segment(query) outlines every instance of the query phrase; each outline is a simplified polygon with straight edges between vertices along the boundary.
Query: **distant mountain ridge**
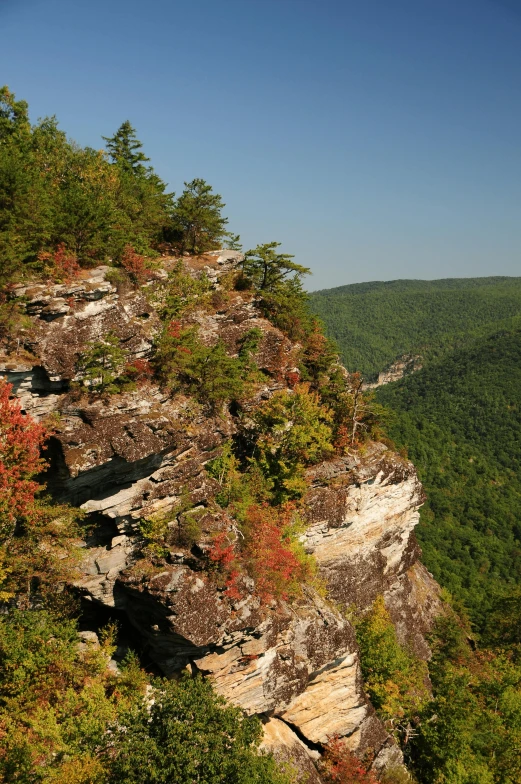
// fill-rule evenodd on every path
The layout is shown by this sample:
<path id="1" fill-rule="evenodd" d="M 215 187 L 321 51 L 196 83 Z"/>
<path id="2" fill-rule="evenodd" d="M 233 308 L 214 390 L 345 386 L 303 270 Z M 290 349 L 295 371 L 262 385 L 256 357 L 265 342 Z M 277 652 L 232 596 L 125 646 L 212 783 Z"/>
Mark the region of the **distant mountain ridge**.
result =
<path id="1" fill-rule="evenodd" d="M 472 340 L 492 334 L 498 330 L 514 328 L 521 318 L 521 277 L 458 278 L 428 281 L 414 280 L 377 281 L 345 285 L 337 288 L 320 290 L 310 294 L 311 308 L 324 322 L 328 333 L 338 344 L 343 362 L 351 371 L 360 370 L 368 382 L 372 381 L 398 359 L 407 354 L 420 354 L 424 359 L 435 358 L 450 350 L 467 345 Z"/>
<path id="2" fill-rule="evenodd" d="M 463 278 L 446 278 L 429 280 L 419 279 L 395 279 L 388 281 L 371 281 L 349 284 L 331 288 L 318 290 L 311 294 L 315 294 L 332 293 L 330 292 L 340 293 L 348 291 L 366 291 L 379 288 L 387 288 L 438 289 L 442 288 L 451 289 L 461 289 L 485 287 L 496 284 L 506 283 L 514 281 L 521 281 L 521 277 L 505 276 L 485 276 L 487 277 Z"/>

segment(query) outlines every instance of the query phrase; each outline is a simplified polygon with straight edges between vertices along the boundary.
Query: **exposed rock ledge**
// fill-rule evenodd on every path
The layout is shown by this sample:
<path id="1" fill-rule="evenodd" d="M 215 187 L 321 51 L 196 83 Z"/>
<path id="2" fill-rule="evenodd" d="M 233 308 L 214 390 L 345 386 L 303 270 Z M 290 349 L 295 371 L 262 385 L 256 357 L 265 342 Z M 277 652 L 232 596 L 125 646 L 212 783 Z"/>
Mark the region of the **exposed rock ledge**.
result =
<path id="1" fill-rule="evenodd" d="M 394 362 L 385 370 L 379 373 L 377 380 L 374 382 L 365 384 L 363 389 L 373 389 L 399 380 L 404 377 L 422 369 L 422 357 L 419 355 L 408 354 L 401 357 Z"/>
<path id="2" fill-rule="evenodd" d="M 329 592 L 328 601 L 309 588 L 294 605 L 262 606 L 254 595 L 233 603 L 204 571 L 204 549 L 212 534 L 230 524 L 213 500 L 218 487 L 204 467 L 236 429 L 234 416 L 208 418 L 201 407 L 180 395 L 171 399 L 151 383 L 136 392 L 95 401 L 69 394 L 69 383 L 77 378 L 76 360 L 87 343 L 111 332 L 120 338 L 130 357 L 148 357 L 160 321 L 146 297 L 135 291 L 119 292 L 106 279 L 102 266 L 77 285 L 26 288 L 18 293 L 28 298 L 27 311 L 34 323 L 25 347 L 36 360 L 7 357 L 0 369 L 12 380 L 26 410 L 37 417 L 57 410 L 61 422 L 51 448 L 49 487 L 56 497 L 81 505 L 98 525 L 86 543 L 83 573 L 77 586 L 90 601 L 120 608 L 147 642 L 150 656 L 168 676 L 188 665 L 211 678 L 217 691 L 250 714 L 260 714 L 266 721 L 265 746 L 296 760 L 311 784 L 318 782 L 312 758 L 331 737 L 341 736 L 354 751 L 374 750 L 376 768 L 400 757 L 365 696 L 354 631 L 341 610 L 353 605 L 364 609 L 382 592 L 402 640 L 423 656 L 429 656 L 424 636 L 440 608 L 437 585 L 418 561 L 420 554 L 413 535 L 423 494 L 413 466 L 380 444 L 370 444 L 363 453 L 323 463 L 308 472 L 306 548 L 314 554 Z M 194 314 L 204 340 L 211 344 L 221 337 L 233 355 L 239 338 L 254 325 L 264 333 L 256 360 L 269 373 L 277 366 L 288 371 L 294 367 L 296 347 L 259 314 L 249 292 L 236 292 L 224 312 Z M 166 567 L 146 570 L 137 557 L 139 521 L 145 516 L 172 509 L 186 493 L 198 510 L 202 541 L 193 549 L 173 546 Z M 234 267 L 238 254 L 229 251 L 187 262 L 197 275 L 203 268 L 218 289 L 220 275 Z M 260 394 L 267 396 L 284 384 L 274 378 Z"/>

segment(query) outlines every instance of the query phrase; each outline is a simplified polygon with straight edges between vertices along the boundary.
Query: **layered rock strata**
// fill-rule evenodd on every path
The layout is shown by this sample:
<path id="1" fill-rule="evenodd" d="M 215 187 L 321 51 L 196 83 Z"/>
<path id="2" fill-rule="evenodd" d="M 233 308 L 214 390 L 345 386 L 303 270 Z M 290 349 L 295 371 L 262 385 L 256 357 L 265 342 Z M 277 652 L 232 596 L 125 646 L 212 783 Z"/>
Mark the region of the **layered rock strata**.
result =
<path id="1" fill-rule="evenodd" d="M 343 737 L 354 752 L 374 751 L 376 768 L 400 757 L 365 695 L 355 635 L 344 611 L 354 606 L 364 610 L 382 593 L 401 638 L 421 656 L 429 656 L 424 634 L 439 611 L 438 587 L 420 563 L 413 532 L 424 495 L 412 465 L 380 444 L 371 444 L 357 454 L 325 462 L 309 470 L 304 545 L 315 558 L 328 591 L 327 600 L 310 586 L 296 602 L 263 605 L 251 589 L 242 600 L 230 600 L 216 576 L 207 570 L 207 550 L 216 532 L 232 530 L 234 524 L 213 500 L 220 487 L 204 468 L 236 430 L 236 417 L 229 411 L 210 416 L 201 404 L 180 394 L 173 397 L 150 382 L 135 391 L 98 399 L 73 386 L 81 377 L 77 360 L 90 342 L 115 334 L 129 359 L 149 357 L 160 323 L 157 313 L 157 288 L 168 273 L 160 272 L 160 281 L 140 291 L 110 284 L 107 267 L 99 267 L 72 284 L 20 287 L 14 294 L 23 298 L 34 325 L 26 334 L 23 348 L 0 360 L 0 371 L 12 381 L 26 411 L 37 418 L 56 411 L 60 418 L 50 448 L 49 488 L 56 498 L 81 506 L 96 525 L 85 541 L 83 572 L 76 586 L 88 600 L 124 611 L 145 642 L 150 657 L 165 674 L 174 675 L 186 666 L 211 678 L 217 691 L 249 713 L 265 717 L 267 747 L 296 758 L 312 784 L 318 781 L 312 759 L 332 737 Z M 190 317 L 207 345 L 222 339 L 231 355 L 236 355 L 241 337 L 255 326 L 263 335 L 255 359 L 268 380 L 257 393 L 258 400 L 286 386 L 285 375 L 294 370 L 298 348 L 260 315 L 250 292 L 231 292 L 221 310 L 194 312 Z M 172 546 L 159 568 L 141 558 L 141 521 L 187 508 L 198 529 L 198 544 L 188 547 L 182 544 L 183 513 L 172 514 Z M 228 252 L 185 261 L 193 276 L 204 272 L 217 292 L 223 275 L 233 271 L 239 254 Z"/>

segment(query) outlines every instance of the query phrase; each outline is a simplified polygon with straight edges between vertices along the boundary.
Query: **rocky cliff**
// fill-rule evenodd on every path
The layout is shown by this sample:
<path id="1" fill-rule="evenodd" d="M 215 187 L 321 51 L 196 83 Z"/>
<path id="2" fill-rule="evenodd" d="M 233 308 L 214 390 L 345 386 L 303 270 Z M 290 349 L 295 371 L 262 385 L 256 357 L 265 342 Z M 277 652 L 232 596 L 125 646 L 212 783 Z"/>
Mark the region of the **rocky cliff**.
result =
<path id="1" fill-rule="evenodd" d="M 108 335 L 116 336 L 128 359 L 149 358 L 160 323 L 153 294 L 157 281 L 140 288 L 111 284 L 107 267 L 98 267 L 70 283 L 18 287 L 13 294 L 24 301 L 31 324 L 9 356 L 0 358 L 0 370 L 13 385 L 27 412 L 38 418 L 55 411 L 59 416 L 49 452 L 50 467 L 46 480 L 53 497 L 82 507 L 91 526 L 85 540 L 85 558 L 76 585 L 86 601 L 123 612 L 146 645 L 149 658 L 169 677 L 186 667 L 210 677 L 217 691 L 250 714 L 260 714 L 265 722 L 265 746 L 296 761 L 310 782 L 319 781 L 313 761 L 331 737 L 343 737 L 356 752 L 374 751 L 376 769 L 401 757 L 365 695 L 355 634 L 345 612 L 348 607 L 366 608 L 382 593 L 401 639 L 423 657 L 429 656 L 424 636 L 439 609 L 438 588 L 421 564 L 413 532 L 424 496 L 413 466 L 380 443 L 370 443 L 354 454 L 333 459 L 308 469 L 303 544 L 316 560 L 328 594 L 307 586 L 295 601 L 262 602 L 252 590 L 240 599 L 231 599 L 207 566 L 207 551 L 216 532 L 231 530 L 233 522 L 214 500 L 220 486 L 205 468 L 237 429 L 237 415 L 228 409 L 212 413 L 183 393 L 170 395 L 150 380 L 132 391 L 96 397 L 74 384 L 82 378 L 77 359 L 87 345 Z M 189 317 L 208 346 L 221 339 L 232 356 L 237 354 L 240 338 L 254 327 L 263 333 L 254 358 L 267 379 L 255 395 L 261 400 L 286 387 L 286 375 L 294 370 L 297 347 L 260 314 L 251 292 L 234 291 L 212 310 L 194 310 Z M 185 547 L 174 535 L 168 555 L 157 564 L 141 559 L 140 521 L 178 509 L 181 499 L 198 525 L 198 542 Z M 191 275 L 206 275 L 216 293 L 238 261 L 235 252 L 218 252 L 184 262 Z M 166 260 L 157 278 L 165 277 L 172 261 Z M 183 526 L 183 511 L 169 525 Z"/>
<path id="2" fill-rule="evenodd" d="M 377 381 L 372 383 L 368 383 L 364 385 L 364 389 L 373 389 L 401 379 L 406 376 L 419 370 L 422 368 L 422 356 L 416 355 L 406 354 L 394 362 L 386 369 L 379 373 Z"/>

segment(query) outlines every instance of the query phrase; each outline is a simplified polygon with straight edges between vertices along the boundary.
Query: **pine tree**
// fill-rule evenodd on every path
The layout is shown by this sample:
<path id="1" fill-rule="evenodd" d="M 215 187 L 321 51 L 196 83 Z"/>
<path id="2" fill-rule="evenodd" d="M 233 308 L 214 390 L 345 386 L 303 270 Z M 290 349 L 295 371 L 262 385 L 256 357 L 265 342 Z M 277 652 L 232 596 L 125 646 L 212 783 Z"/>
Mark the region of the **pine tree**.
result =
<path id="1" fill-rule="evenodd" d="M 141 151 L 143 146 L 141 142 L 137 139 L 135 130 L 128 120 L 123 122 L 116 133 L 113 137 L 102 137 L 107 143 L 107 148 L 112 161 L 133 174 L 144 174 L 147 170 L 143 164 L 149 162 L 150 159 Z"/>
<path id="2" fill-rule="evenodd" d="M 246 252 L 242 265 L 245 276 L 252 281 L 255 288 L 261 291 L 276 291 L 288 278 L 291 273 L 295 273 L 294 277 L 300 280 L 302 276 L 310 273 L 310 269 L 296 263 L 292 261 L 293 255 L 275 252 L 281 243 L 273 242 L 257 246 L 255 249 Z"/>
<path id="3" fill-rule="evenodd" d="M 185 182 L 185 189 L 177 201 L 174 214 L 174 221 L 175 229 L 183 251 L 194 254 L 198 254 L 219 247 L 219 243 L 227 234 L 225 229 L 228 219 L 223 217 L 221 213 L 225 206 L 220 195 L 212 192 L 212 187 L 203 180 L 197 178 L 189 183 Z"/>
<path id="4" fill-rule="evenodd" d="M 120 348 L 119 339 L 113 333 L 109 333 L 104 339 L 89 343 L 87 351 L 79 357 L 79 367 L 84 374 L 90 387 L 100 392 L 117 390 L 113 384 L 122 369 L 125 358 L 125 352 Z"/>
<path id="5" fill-rule="evenodd" d="M 150 159 L 142 152 L 142 143 L 137 139 L 135 130 L 129 121 L 125 121 L 112 138 L 104 137 L 112 164 L 118 169 L 116 204 L 118 219 L 114 228 L 110 250 L 113 257 L 119 258 L 124 252 L 124 248 L 130 243 L 138 253 L 149 254 L 165 237 L 165 233 L 171 226 L 174 194 L 166 192 L 166 185 L 150 166 L 146 166 Z"/>

